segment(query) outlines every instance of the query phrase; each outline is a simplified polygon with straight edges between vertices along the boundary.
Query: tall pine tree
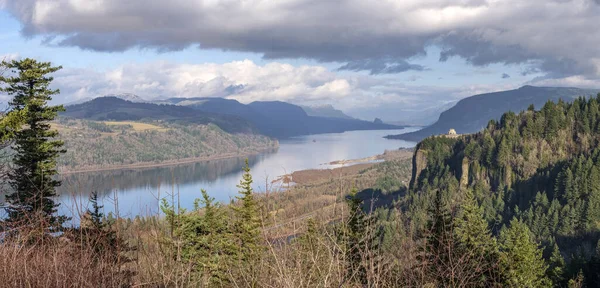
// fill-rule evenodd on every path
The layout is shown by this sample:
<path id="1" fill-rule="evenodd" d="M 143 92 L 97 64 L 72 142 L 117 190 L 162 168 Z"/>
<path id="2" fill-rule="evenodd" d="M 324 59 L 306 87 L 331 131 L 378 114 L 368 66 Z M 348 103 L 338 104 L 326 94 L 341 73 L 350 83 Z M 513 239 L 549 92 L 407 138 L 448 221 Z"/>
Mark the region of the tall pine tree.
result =
<path id="1" fill-rule="evenodd" d="M 493 237 L 483 216 L 483 209 L 479 206 L 470 189 L 465 190 L 465 198 L 461 206 L 461 210 L 455 221 L 457 226 L 454 231 L 458 242 L 458 248 L 462 257 L 463 266 L 472 272 L 464 274 L 463 280 L 468 286 L 487 287 L 491 287 L 495 285 L 499 279 L 499 253 L 496 241 Z"/>
<path id="2" fill-rule="evenodd" d="M 551 279 L 555 286 L 564 286 L 564 274 L 565 262 L 560 252 L 558 245 L 554 242 L 553 249 L 551 255 L 549 259 L 550 264 L 547 272 L 547 276 Z"/>
<path id="3" fill-rule="evenodd" d="M 56 160 L 60 153 L 64 153 L 63 142 L 53 139 L 58 136 L 57 130 L 52 130 L 49 122 L 57 117 L 58 112 L 65 109 L 61 106 L 49 106 L 48 101 L 52 100 L 52 95 L 59 94 L 59 90 L 48 89 L 53 79 L 49 74 L 57 71 L 63 67 L 54 67 L 48 62 L 40 62 L 28 58 L 21 60 L 14 60 L 10 62 L 2 62 L 2 66 L 6 67 L 15 76 L 6 76 L 0 77 L 0 81 L 7 85 L 0 90 L 13 97 L 10 105 L 13 111 L 21 113 L 25 123 L 25 127 L 14 134 L 15 142 L 14 149 L 16 154 L 13 160 L 14 170 L 9 174 L 10 184 L 14 192 L 6 197 L 8 204 L 8 222 L 15 226 L 29 223 L 34 219 L 38 222 L 43 222 L 44 227 L 55 229 L 61 226 L 67 218 L 56 215 L 58 205 L 52 200 L 56 195 L 56 188 L 61 182 L 53 178 L 57 174 Z"/>
<path id="4" fill-rule="evenodd" d="M 519 220 L 513 219 L 510 223 L 510 227 L 500 231 L 500 245 L 501 253 L 500 258 L 503 271 L 504 283 L 503 287 L 549 287 L 553 284 L 546 276 L 547 265 L 542 257 L 542 251 L 532 238 L 531 232 L 525 224 Z"/>
<path id="5" fill-rule="evenodd" d="M 261 241 L 261 218 L 259 204 L 255 198 L 252 186 L 253 180 L 250 171 L 248 160 L 246 158 L 243 170 L 244 171 L 242 179 L 237 187 L 240 189 L 237 197 L 238 203 L 232 206 L 235 215 L 234 234 L 239 251 L 238 257 L 240 273 L 243 277 L 245 282 L 243 286 L 253 287 L 257 286 L 258 266 L 263 248 Z"/>
<path id="6" fill-rule="evenodd" d="M 378 244 L 376 231 L 379 230 L 375 226 L 374 219 L 371 215 L 367 215 L 363 210 L 363 200 L 357 196 L 357 190 L 354 186 L 346 199 L 349 214 L 348 219 L 342 226 L 340 243 L 345 251 L 347 266 L 348 269 L 346 278 L 362 284 L 368 284 L 367 273 L 367 267 L 369 262 L 374 260 L 375 256 L 373 253 L 377 248 Z"/>

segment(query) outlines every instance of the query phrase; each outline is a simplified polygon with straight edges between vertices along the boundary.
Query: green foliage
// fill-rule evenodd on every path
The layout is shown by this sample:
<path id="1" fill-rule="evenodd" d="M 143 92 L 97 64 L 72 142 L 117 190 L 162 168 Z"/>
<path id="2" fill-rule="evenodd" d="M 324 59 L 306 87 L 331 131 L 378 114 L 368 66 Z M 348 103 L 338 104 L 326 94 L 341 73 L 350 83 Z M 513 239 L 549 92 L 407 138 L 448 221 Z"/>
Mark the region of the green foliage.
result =
<path id="1" fill-rule="evenodd" d="M 195 201 L 193 210 L 178 209 L 164 197 L 161 201 L 161 209 L 170 228 L 171 236 L 167 241 L 172 250 L 176 260 L 190 266 L 194 283 L 201 283 L 208 287 L 233 285 L 233 283 L 242 283 L 246 286 L 254 287 L 258 285 L 257 281 L 259 266 L 264 248 L 262 241 L 262 221 L 259 204 L 255 197 L 252 187 L 252 178 L 247 160 L 246 160 L 243 177 L 238 186 L 240 190 L 236 202 L 230 205 L 233 213 L 228 213 L 227 209 L 214 201 L 205 190 L 201 190 L 202 198 Z M 232 271 L 238 276 L 232 278 Z"/>
<path id="2" fill-rule="evenodd" d="M 430 279 L 440 287 L 447 287 L 456 286 L 459 281 L 458 276 L 450 268 L 451 259 L 459 252 L 455 250 L 455 241 L 453 233 L 454 227 L 451 214 L 447 205 L 442 198 L 442 194 L 439 190 L 436 195 L 433 207 L 430 211 L 431 219 L 428 223 L 425 251 L 426 271 Z"/>
<path id="3" fill-rule="evenodd" d="M 69 119 L 62 117 L 60 138 L 65 144 L 66 152 L 58 160 L 59 167 L 68 170 L 107 168 L 123 165 L 140 164 L 151 164 L 212 157 L 225 154 L 238 154 L 253 153 L 277 147 L 277 142 L 262 135 L 246 134 L 232 134 L 203 125 L 191 124 L 182 125 L 173 123 L 148 123 L 138 122 L 142 124 L 149 124 L 160 128 L 151 130 L 135 130 L 131 124 L 117 125 L 107 125 L 102 122 Z"/>
<path id="4" fill-rule="evenodd" d="M 258 271 L 257 267 L 261 257 L 261 253 L 264 248 L 262 243 L 261 230 L 262 219 L 259 204 L 255 198 L 252 186 L 253 181 L 248 163 L 248 159 L 246 159 L 242 178 L 237 186 L 240 189 L 237 198 L 239 205 L 233 205 L 234 219 L 233 233 L 235 244 L 238 250 L 237 257 L 239 267 L 248 277 L 246 280 L 251 287 L 257 286 L 256 279 Z"/>
<path id="5" fill-rule="evenodd" d="M 373 229 L 371 219 L 363 210 L 363 201 L 357 197 L 357 191 L 354 187 L 346 199 L 349 215 L 347 221 L 342 225 L 340 233 L 341 239 L 340 243 L 344 248 L 348 270 L 346 278 L 355 280 L 360 283 L 366 284 L 366 270 L 364 264 L 368 249 L 375 247 L 368 247 L 373 243 L 372 239 L 368 239 L 371 235 L 369 229 Z"/>
<path id="6" fill-rule="evenodd" d="M 396 191 L 400 189 L 403 185 L 398 179 L 387 175 L 381 177 L 376 180 L 375 189 L 379 189 L 380 190 L 384 193 L 388 193 Z"/>
<path id="7" fill-rule="evenodd" d="M 534 241 L 531 236 L 531 232 L 523 222 L 513 219 L 510 223 L 509 228 L 503 229 L 500 233 L 500 258 L 506 285 L 505 287 L 550 287 L 552 283 L 545 275 L 547 265 L 542 257 L 542 251 Z"/>
<path id="8" fill-rule="evenodd" d="M 13 132 L 15 141 L 14 148 L 16 154 L 13 160 L 15 168 L 9 175 L 10 184 L 14 192 L 5 198 L 10 205 L 8 209 L 9 222 L 20 225 L 32 220 L 44 222 L 46 227 L 53 229 L 58 229 L 67 218 L 55 216 L 58 206 L 52 198 L 57 195 L 55 189 L 61 183 L 53 177 L 57 174 L 56 161 L 60 153 L 65 153 L 62 148 L 63 142 L 53 139 L 59 135 L 57 131 L 51 130 L 49 122 L 55 119 L 58 112 L 64 110 L 62 106 L 48 106 L 48 101 L 60 91 L 48 89 L 53 78 L 46 75 L 57 71 L 63 67 L 54 67 L 48 62 L 38 62 L 29 58 L 21 60 L 14 60 L 10 62 L 2 62 L 2 66 L 10 70 L 16 76 L 0 77 L 0 81 L 8 85 L 0 90 L 13 97 L 10 106 L 14 114 L 9 114 L 7 121 L 12 125 L 21 121 L 10 118 L 21 118 L 26 125 L 23 129 Z"/>
<path id="9" fill-rule="evenodd" d="M 471 191 L 467 190 L 458 216 L 456 220 L 455 236 L 459 244 L 457 249 L 466 256 L 465 265 L 475 272 L 472 276 L 475 283 L 481 287 L 490 287 L 499 281 L 499 269 L 498 265 L 499 255 L 498 246 L 488 227 L 488 223 L 484 218 L 483 210 L 478 204 Z"/>
<path id="10" fill-rule="evenodd" d="M 86 215 L 88 215 L 89 219 L 89 224 L 91 224 L 90 226 L 96 229 L 103 229 L 105 226 L 104 218 L 104 214 L 101 211 L 103 207 L 103 205 L 98 204 L 98 193 L 95 191 L 90 194 L 90 196 L 89 201 L 91 205 L 91 209 L 86 210 Z"/>
<path id="11" fill-rule="evenodd" d="M 591 261 L 590 247 L 600 238 L 600 138 L 598 134 L 600 130 L 600 98 L 576 98 L 572 103 L 546 103 L 539 112 L 531 108 L 518 114 L 506 113 L 499 122 L 491 121 L 484 131 L 450 140 L 443 137 L 430 137 L 417 146 L 419 155 L 425 155 L 427 166 L 412 178 L 407 200 L 401 202 L 408 213 L 406 215 L 417 228 L 425 227 L 423 214 L 433 205 L 436 193 L 440 190 L 451 206 L 469 196 L 460 191 L 471 191 L 494 235 L 498 235 L 501 227 L 510 224 L 508 220 L 517 217 L 531 231 L 531 239 L 543 247 L 544 255 L 552 266 L 547 275 L 559 285 L 566 285 L 567 279 L 572 279 L 581 268 L 586 279 L 588 270 L 582 268 Z M 556 251 L 552 257 L 555 243 L 563 255 L 574 255 L 578 257 L 564 257 L 562 265 Z M 447 189 L 458 186 L 462 189 Z"/>
<path id="12" fill-rule="evenodd" d="M 24 108 L 20 110 L 13 110 L 8 112 L 0 118 L 0 142 L 4 143 L 14 139 L 16 132 L 20 131 L 25 122 L 25 117 L 27 114 L 27 108 Z M 0 78 L 0 82 L 3 80 Z"/>
<path id="13" fill-rule="evenodd" d="M 555 243 L 553 247 L 552 253 L 549 260 L 549 267 L 547 271 L 547 275 L 550 280 L 557 286 L 563 284 L 564 280 L 564 274 L 565 262 L 560 252 L 558 245 Z"/>
<path id="14" fill-rule="evenodd" d="M 231 266 L 235 249 L 233 244 L 231 230 L 228 224 L 228 219 L 224 209 L 219 203 L 215 203 L 205 190 L 201 190 L 202 198 L 195 201 L 194 209 L 188 213 L 185 211 L 175 212 L 172 206 L 163 204 L 163 209 L 169 220 L 177 221 L 174 236 L 178 239 L 181 246 L 180 250 L 181 260 L 187 264 L 192 266 L 194 280 L 207 286 L 222 286 L 229 282 L 228 270 Z"/>

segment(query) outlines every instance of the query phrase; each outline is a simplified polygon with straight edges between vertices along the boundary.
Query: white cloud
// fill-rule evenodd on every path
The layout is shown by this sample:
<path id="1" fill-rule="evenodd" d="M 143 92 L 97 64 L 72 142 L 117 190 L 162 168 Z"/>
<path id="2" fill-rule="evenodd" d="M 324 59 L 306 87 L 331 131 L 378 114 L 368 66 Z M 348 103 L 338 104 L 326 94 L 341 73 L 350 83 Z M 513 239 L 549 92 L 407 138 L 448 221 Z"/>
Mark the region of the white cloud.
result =
<path id="1" fill-rule="evenodd" d="M 570 76 L 561 78 L 541 78 L 532 80 L 528 84 L 540 86 L 561 87 L 591 88 L 596 89 L 600 87 L 600 79 L 594 78 L 589 78 L 579 75 Z"/>
<path id="2" fill-rule="evenodd" d="M 121 51 L 133 48 L 149 48 L 161 51 L 178 50 L 189 46 L 261 53 L 267 58 L 308 58 L 326 62 L 347 62 L 350 70 L 367 70 L 373 73 L 398 73 L 408 70 L 421 70 L 425 67 L 405 62 L 426 53 L 426 47 L 433 45 L 442 47 L 441 60 L 458 55 L 474 65 L 483 66 L 492 63 L 525 63 L 547 73 L 549 77 L 557 78 L 575 75 L 600 77 L 600 30 L 596 29 L 600 6 L 598 0 L 416 0 L 388 1 L 341 0 L 335 1 L 296 0 L 267 1 L 261 0 L 213 0 L 199 1 L 177 0 L 95 0 L 91 1 L 71 0 L 4 0 L 5 6 L 23 25 L 23 33 L 28 36 L 35 35 L 55 37 L 50 43 L 100 51 Z"/>
<path id="3" fill-rule="evenodd" d="M 224 97 L 233 98 L 245 103 L 262 100 L 277 100 L 293 102 L 327 101 L 331 99 L 348 97 L 355 88 L 351 86 L 348 79 L 342 79 L 332 72 L 321 66 L 301 66 L 297 67 L 287 64 L 275 62 L 260 66 L 249 60 L 245 60 L 219 64 L 212 63 L 200 64 L 179 64 L 161 61 L 138 64 L 130 63 L 105 71 L 99 71 L 92 69 L 64 69 L 56 74 L 55 85 L 61 89 L 65 103 L 82 98 L 93 97 L 116 93 L 134 93 L 149 99 L 169 97 Z"/>
<path id="4" fill-rule="evenodd" d="M 416 111 L 432 111 L 426 116 L 435 118 L 439 107 L 446 107 L 448 103 L 474 94 L 513 88 L 508 85 L 498 87 L 482 85 L 456 88 L 408 85 L 390 77 L 382 77 L 349 73 L 339 74 L 321 66 L 297 66 L 276 62 L 260 65 L 248 60 L 219 64 L 212 63 L 198 64 L 185 64 L 157 61 L 142 63 L 129 63 L 103 71 L 86 68 L 66 68 L 56 73 L 53 87 L 61 89 L 61 95 L 55 99 L 55 103 L 68 103 L 83 99 L 111 94 L 132 93 L 149 100 L 153 99 L 173 97 L 223 97 L 235 99 L 245 104 L 254 101 L 271 101 L 275 100 L 307 105 L 332 104 L 338 108 L 368 119 L 376 117 L 391 120 L 400 120 L 425 115 Z"/>

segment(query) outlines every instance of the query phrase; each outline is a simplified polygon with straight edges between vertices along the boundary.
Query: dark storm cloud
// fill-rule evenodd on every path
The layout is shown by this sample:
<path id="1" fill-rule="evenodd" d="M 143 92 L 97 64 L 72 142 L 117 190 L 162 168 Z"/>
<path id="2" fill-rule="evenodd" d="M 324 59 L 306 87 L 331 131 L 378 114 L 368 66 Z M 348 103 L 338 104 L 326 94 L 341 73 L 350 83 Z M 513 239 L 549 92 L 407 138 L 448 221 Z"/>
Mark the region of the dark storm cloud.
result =
<path id="1" fill-rule="evenodd" d="M 362 71 L 365 70 L 370 71 L 370 74 L 374 75 L 377 74 L 388 74 L 399 73 L 411 70 L 420 71 L 426 70 L 424 66 L 415 64 L 411 64 L 406 61 L 402 60 L 371 59 L 362 60 L 354 61 L 348 63 L 338 68 L 338 70 Z"/>
<path id="2" fill-rule="evenodd" d="M 334 0 L 330 1 L 310 0 L 261 1 L 255 0 L 212 0 L 198 1 L 176 0 L 169 1 L 155 0 L 0 0 L 4 7 L 22 23 L 22 34 L 29 37 L 39 35 L 46 37 L 48 45 L 73 46 L 91 50 L 112 52 L 133 49 L 154 49 L 158 51 L 180 50 L 190 46 L 259 53 L 268 59 L 293 58 L 305 58 L 325 62 L 347 63 L 339 68 L 352 71 L 365 70 L 373 74 L 396 73 L 425 68 L 408 62 L 416 56 L 424 55 L 429 46 L 441 47 L 440 61 L 445 61 L 451 57 L 460 57 L 476 67 L 495 63 L 528 65 L 551 77 L 574 75 L 598 76 L 600 57 L 600 30 L 596 29 L 600 6 L 600 0 L 499 1 L 471 0 L 454 1 L 448 0 L 428 1 L 416 0 L 394 1 Z"/>
<path id="3" fill-rule="evenodd" d="M 503 73 L 501 77 L 503 79 L 507 79 L 511 77 L 509 74 L 505 73 Z"/>
<path id="4" fill-rule="evenodd" d="M 440 53 L 440 61 L 444 62 L 453 56 L 458 56 L 463 58 L 468 62 L 476 66 L 483 66 L 492 63 L 503 63 L 508 64 L 521 63 L 536 57 L 534 54 L 524 49 L 518 45 L 514 45 L 494 44 L 489 41 L 482 39 L 482 35 L 477 35 L 481 32 L 471 31 L 466 31 L 459 34 L 455 34 L 444 36 L 440 42 L 443 49 Z"/>

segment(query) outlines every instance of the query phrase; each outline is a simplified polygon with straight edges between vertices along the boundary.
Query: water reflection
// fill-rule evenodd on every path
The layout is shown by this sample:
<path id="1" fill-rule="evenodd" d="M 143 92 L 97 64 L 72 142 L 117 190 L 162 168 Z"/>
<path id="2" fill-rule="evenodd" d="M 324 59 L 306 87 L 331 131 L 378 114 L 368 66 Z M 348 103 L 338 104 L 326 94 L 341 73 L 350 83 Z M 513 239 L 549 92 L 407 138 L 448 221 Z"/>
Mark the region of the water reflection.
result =
<path id="1" fill-rule="evenodd" d="M 62 175 L 61 179 L 63 183 L 59 190 L 61 193 L 89 195 L 90 191 L 95 191 L 101 195 L 107 195 L 111 193 L 115 190 L 125 190 L 151 188 L 156 188 L 160 185 L 164 187 L 169 187 L 176 184 L 181 185 L 197 182 L 213 182 L 222 177 L 227 177 L 240 171 L 240 167 L 243 167 L 245 159 L 248 158 L 251 167 L 271 154 L 275 154 L 277 150 L 271 150 L 258 155 L 243 157 L 204 161 L 163 167 L 158 167 L 135 169 L 129 169 L 70 174 Z"/>
<path id="2" fill-rule="evenodd" d="M 226 202 L 237 194 L 236 184 L 240 181 L 245 157 L 242 157 L 163 167 L 93 172 L 62 175 L 63 185 L 59 190 L 62 204 L 59 212 L 69 215 L 76 215 L 85 208 L 90 193 L 95 190 L 102 196 L 105 213 L 114 212 L 117 204 L 121 215 L 131 217 L 158 213 L 160 198 L 171 197 L 184 208 L 192 208 L 194 199 L 199 198 L 201 189 L 206 189 L 212 197 L 219 201 Z M 279 150 L 266 152 L 249 158 L 250 163 L 255 182 L 254 190 L 263 191 L 268 180 L 293 171 L 315 168 L 329 168 L 333 166 L 321 164 L 337 160 L 362 158 L 382 153 L 386 150 L 414 147 L 415 143 L 399 140 L 388 140 L 381 137 L 390 134 L 398 134 L 413 131 L 418 128 L 409 128 L 401 130 L 373 131 L 354 131 L 342 133 L 303 136 L 280 141 Z"/>

